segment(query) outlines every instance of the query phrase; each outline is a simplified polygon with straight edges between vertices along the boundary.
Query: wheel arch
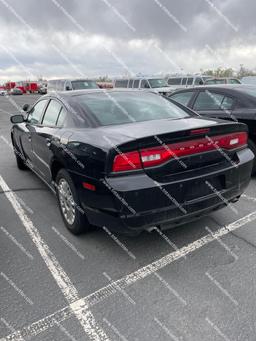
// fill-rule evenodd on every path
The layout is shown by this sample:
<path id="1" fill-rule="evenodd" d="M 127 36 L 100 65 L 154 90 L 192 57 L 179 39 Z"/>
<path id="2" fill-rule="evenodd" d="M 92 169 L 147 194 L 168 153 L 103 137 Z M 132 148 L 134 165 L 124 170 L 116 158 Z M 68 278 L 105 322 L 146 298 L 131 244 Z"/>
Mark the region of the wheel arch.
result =
<path id="1" fill-rule="evenodd" d="M 52 181 L 55 181 L 57 175 L 60 169 L 64 168 L 65 170 L 65 166 L 64 163 L 57 159 L 53 159 L 51 163 L 51 168 L 50 166 L 51 171 Z"/>

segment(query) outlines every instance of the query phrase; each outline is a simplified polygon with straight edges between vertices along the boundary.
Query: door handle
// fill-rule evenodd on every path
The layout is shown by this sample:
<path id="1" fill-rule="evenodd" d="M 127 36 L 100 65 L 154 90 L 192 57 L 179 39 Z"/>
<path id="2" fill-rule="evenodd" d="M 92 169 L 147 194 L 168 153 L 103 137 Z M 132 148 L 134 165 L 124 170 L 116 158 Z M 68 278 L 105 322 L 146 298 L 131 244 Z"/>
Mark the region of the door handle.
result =
<path id="1" fill-rule="evenodd" d="M 57 144 L 61 141 L 60 140 L 59 138 L 46 138 L 46 143 L 48 147 L 52 144 L 52 143 Z"/>

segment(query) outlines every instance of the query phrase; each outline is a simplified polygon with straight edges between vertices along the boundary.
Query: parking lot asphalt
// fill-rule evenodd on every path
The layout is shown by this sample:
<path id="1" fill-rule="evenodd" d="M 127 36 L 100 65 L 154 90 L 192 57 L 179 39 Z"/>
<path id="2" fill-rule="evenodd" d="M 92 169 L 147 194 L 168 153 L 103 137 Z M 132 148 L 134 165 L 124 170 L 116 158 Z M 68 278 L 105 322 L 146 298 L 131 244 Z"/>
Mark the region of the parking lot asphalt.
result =
<path id="1" fill-rule="evenodd" d="M 116 340 L 143 341 L 188 340 L 203 341 L 207 340 L 256 341 L 255 315 L 256 309 L 256 178 L 252 179 L 244 196 L 236 203 L 197 221 L 163 232 L 146 232 L 137 237 L 115 236 L 100 228 L 78 237 L 71 235 L 63 224 L 54 195 L 40 179 L 30 171 L 18 171 L 10 141 L 10 114 L 18 111 L 17 106 L 36 101 L 37 95 L 25 95 L 8 98 L 0 97 L 0 255 L 1 262 L 0 279 L 0 340 Z"/>

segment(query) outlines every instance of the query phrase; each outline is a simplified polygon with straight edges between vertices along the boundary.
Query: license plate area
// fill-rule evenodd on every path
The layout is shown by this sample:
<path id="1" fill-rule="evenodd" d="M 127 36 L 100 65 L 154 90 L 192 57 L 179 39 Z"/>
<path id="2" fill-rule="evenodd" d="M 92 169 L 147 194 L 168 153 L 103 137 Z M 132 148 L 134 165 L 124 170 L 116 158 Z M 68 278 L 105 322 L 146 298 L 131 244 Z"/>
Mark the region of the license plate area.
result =
<path id="1" fill-rule="evenodd" d="M 224 189 L 225 189 L 225 176 L 224 175 L 220 176 L 204 180 L 197 180 L 192 183 L 189 184 L 185 192 L 185 201 L 189 201 L 202 197 L 210 195 L 215 193 L 215 194 L 219 192 Z"/>

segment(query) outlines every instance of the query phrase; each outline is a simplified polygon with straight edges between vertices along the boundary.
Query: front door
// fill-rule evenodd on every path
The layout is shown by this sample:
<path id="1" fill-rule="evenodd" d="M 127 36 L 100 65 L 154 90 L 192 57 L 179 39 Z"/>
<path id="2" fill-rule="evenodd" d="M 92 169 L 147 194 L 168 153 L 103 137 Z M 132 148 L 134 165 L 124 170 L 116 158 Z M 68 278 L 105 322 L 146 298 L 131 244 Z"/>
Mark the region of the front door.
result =
<path id="1" fill-rule="evenodd" d="M 47 99 L 37 102 L 35 105 L 28 113 L 27 117 L 26 122 L 23 123 L 24 127 L 23 128 L 23 132 L 21 133 L 20 140 L 23 153 L 27 161 L 28 161 L 34 166 L 35 162 L 34 157 L 32 145 L 32 138 L 35 133 L 36 133 L 36 126 L 40 124 L 40 121 L 43 114 L 48 101 Z"/>
<path id="2" fill-rule="evenodd" d="M 37 168 L 46 181 L 50 183 L 51 181 L 51 171 L 50 167 L 53 156 L 53 152 L 52 148 L 53 144 L 59 144 L 60 140 L 59 133 L 60 129 L 57 125 L 57 121 L 59 117 L 62 107 L 61 103 L 57 101 L 52 99 L 48 105 L 43 118 L 41 125 L 36 127 L 36 133 L 32 137 L 32 146 L 35 160 L 35 164 Z"/>

